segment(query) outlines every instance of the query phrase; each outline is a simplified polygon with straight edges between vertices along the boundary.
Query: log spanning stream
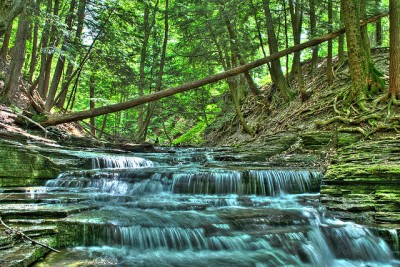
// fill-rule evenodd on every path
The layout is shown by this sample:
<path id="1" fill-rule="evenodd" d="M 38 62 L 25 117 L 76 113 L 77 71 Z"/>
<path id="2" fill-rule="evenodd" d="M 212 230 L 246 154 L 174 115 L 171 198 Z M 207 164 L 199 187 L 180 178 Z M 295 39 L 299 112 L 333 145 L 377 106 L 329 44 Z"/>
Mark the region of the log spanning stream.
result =
<path id="1" fill-rule="evenodd" d="M 335 219 L 319 202 L 319 189 L 323 176 L 315 170 L 295 169 L 281 169 L 248 161 L 241 161 L 240 155 L 224 155 L 222 151 L 199 149 L 177 149 L 158 153 L 110 154 L 100 154 L 90 158 L 91 167 L 85 170 L 66 172 L 55 179 L 47 182 L 45 187 L 31 192 L 32 199 L 41 194 L 57 196 L 61 201 L 56 205 L 70 205 L 90 207 L 63 219 L 59 230 L 65 241 L 66 248 L 61 249 L 61 253 L 52 253 L 35 267 L 56 266 L 203 266 L 364 266 L 399 266 L 399 262 L 392 256 L 392 251 L 384 240 L 374 235 L 372 231 L 360 225 Z M 61 203 L 66 197 L 70 200 L 65 204 Z"/>

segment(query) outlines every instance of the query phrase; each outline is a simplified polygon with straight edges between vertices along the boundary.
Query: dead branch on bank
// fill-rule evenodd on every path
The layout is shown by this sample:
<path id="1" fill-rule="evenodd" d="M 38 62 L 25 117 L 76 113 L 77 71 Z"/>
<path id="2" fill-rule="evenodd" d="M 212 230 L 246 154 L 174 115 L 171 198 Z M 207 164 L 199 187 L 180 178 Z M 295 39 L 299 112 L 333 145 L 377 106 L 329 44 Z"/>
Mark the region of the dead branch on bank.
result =
<path id="1" fill-rule="evenodd" d="M 8 109 L 4 109 L 0 107 L 0 111 L 1 111 L 9 115 L 14 116 L 16 116 L 13 118 L 19 117 L 31 123 L 41 129 L 44 133 L 44 138 L 47 138 L 48 131 L 41 125 L 35 121 L 24 115 L 14 112 L 12 112 Z"/>
<path id="2" fill-rule="evenodd" d="M 7 230 L 5 232 L 6 234 L 15 236 L 16 237 L 22 240 L 26 240 L 25 239 L 29 241 L 33 244 L 36 244 L 49 249 L 55 252 L 59 253 L 60 251 L 53 248 L 47 245 L 33 239 L 28 236 L 21 231 L 14 229 L 5 224 L 1 217 L 0 218 L 0 224 L 4 226 Z"/>

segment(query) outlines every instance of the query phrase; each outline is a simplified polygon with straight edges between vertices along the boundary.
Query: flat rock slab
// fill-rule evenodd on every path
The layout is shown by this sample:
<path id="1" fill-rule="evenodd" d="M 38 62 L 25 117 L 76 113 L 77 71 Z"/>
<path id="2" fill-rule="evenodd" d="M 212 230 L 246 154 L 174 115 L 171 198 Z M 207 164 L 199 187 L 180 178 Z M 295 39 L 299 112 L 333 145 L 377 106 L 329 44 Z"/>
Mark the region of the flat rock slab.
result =
<path id="1" fill-rule="evenodd" d="M 56 194 L 38 193 L 33 193 L 27 192 L 25 193 L 18 193 L 0 194 L 0 203 L 21 204 L 46 203 L 51 204 L 72 203 L 76 203 L 85 200 L 85 198 L 78 194 L 60 194 L 54 195 Z"/>
<path id="2" fill-rule="evenodd" d="M 69 216 L 67 215 L 78 213 L 84 211 L 95 209 L 97 208 L 96 206 L 79 204 L 2 204 L 0 207 L 0 214 L 5 220 L 19 218 L 19 219 L 24 218 L 34 219 L 39 218 L 63 218 Z"/>

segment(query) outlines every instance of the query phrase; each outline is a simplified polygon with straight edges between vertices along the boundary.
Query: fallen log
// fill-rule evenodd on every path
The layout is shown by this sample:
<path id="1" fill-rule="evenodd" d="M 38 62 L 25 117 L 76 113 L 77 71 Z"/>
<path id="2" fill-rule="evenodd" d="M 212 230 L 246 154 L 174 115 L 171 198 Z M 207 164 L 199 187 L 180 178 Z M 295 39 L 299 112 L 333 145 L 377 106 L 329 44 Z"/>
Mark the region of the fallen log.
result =
<path id="1" fill-rule="evenodd" d="M 180 93 L 187 91 L 237 75 L 252 69 L 256 68 L 290 54 L 322 43 L 335 38 L 346 32 L 344 27 L 343 28 L 324 36 L 316 38 L 311 40 L 288 48 L 263 58 L 241 66 L 213 75 L 175 87 L 167 89 L 120 103 L 96 108 L 88 110 L 64 114 L 44 115 L 39 122 L 41 125 L 48 126 L 77 121 L 119 111 L 124 110 Z M 365 19 L 360 22 L 361 26 L 365 25 L 388 15 L 388 11 Z"/>

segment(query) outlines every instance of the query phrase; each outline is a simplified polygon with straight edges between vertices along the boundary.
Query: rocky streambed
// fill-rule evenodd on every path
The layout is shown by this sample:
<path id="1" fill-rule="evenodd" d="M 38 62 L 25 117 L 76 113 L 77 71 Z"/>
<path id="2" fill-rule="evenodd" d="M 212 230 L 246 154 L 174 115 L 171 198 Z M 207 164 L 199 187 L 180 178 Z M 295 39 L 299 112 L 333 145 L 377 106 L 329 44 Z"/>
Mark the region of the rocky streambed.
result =
<path id="1" fill-rule="evenodd" d="M 50 250 L 44 247 L 21 241 L 21 237 L 5 228 L 18 229 L 38 241 L 55 248 L 83 245 L 89 246 L 102 244 L 111 245 L 148 246 L 122 235 L 124 231 L 133 236 L 146 234 L 153 241 L 168 247 L 172 241 L 161 241 L 153 235 L 161 233 L 182 238 L 189 234 L 188 244 L 173 242 L 174 246 L 183 249 L 195 238 L 198 246 L 206 248 L 228 238 L 225 247 L 243 241 L 250 236 L 256 244 L 283 246 L 284 241 L 286 249 L 275 252 L 283 257 L 285 251 L 292 253 L 293 246 L 287 247 L 289 243 L 296 247 L 296 258 L 286 258 L 286 263 L 313 262 L 302 247 L 302 242 L 310 239 L 310 217 L 302 217 L 304 207 L 316 211 L 315 219 L 338 218 L 344 221 L 352 221 L 366 226 L 370 234 L 383 237 L 390 246 L 394 256 L 398 253 L 399 206 L 398 197 L 399 187 L 398 178 L 399 162 L 398 149 L 400 141 L 394 136 L 372 140 L 362 140 L 360 135 L 325 131 L 316 131 L 304 133 L 283 133 L 265 138 L 256 146 L 196 150 L 188 149 L 180 152 L 176 149 L 129 146 L 81 147 L 85 142 L 73 141 L 69 144 L 79 144 L 81 148 L 28 139 L 21 140 L 3 139 L 0 143 L 0 215 L 5 225 L 1 226 L 0 239 L 0 266 L 27 266 L 45 256 Z M 325 174 L 317 188 L 312 183 L 301 186 L 286 197 L 285 189 L 269 196 L 275 190 L 289 186 L 293 191 L 294 176 L 288 172 L 281 179 L 279 170 L 315 171 Z M 201 218 L 210 221 L 207 227 L 193 219 L 197 229 L 204 227 L 206 235 L 174 221 L 156 222 L 165 218 L 154 215 L 161 211 L 169 218 L 175 214 L 191 214 L 199 212 Z M 92 171 L 92 167 L 101 168 L 110 163 L 104 160 L 104 155 L 111 155 L 118 160 L 111 168 L 131 166 L 135 170 L 122 175 L 120 171 Z M 154 220 L 144 225 L 135 221 L 141 228 L 132 228 L 132 219 L 124 212 L 131 209 L 143 216 L 143 211 L 150 212 Z M 164 164 L 161 169 L 133 159 L 133 156 Z M 148 197 L 137 199 L 132 192 L 148 192 L 159 195 L 154 199 Z M 347 256 L 329 249 L 331 263 Z M 124 207 L 121 212 L 113 215 L 113 205 L 110 201 Z M 328 234 L 312 228 L 313 233 L 320 233 L 329 247 Z M 54 187 L 44 186 L 48 180 L 59 180 Z M 341 229 L 341 225 L 328 220 L 324 224 Z M 104 258 L 102 262 L 117 265 L 116 256 L 111 260 Z M 231 206 L 245 208 L 247 212 L 233 212 Z M 211 219 L 214 209 L 220 209 L 218 218 Z M 82 266 L 93 266 L 94 259 L 88 259 Z M 330 214 L 327 218 L 319 213 L 320 207 Z M 176 254 L 170 261 L 175 263 L 183 254 Z M 109 235 L 113 231 L 120 237 L 116 240 Z M 260 256 L 256 253 L 248 261 L 253 262 Z M 274 222 L 275 226 L 265 228 L 266 222 Z M 271 176 L 279 178 L 267 178 L 271 170 L 277 172 Z M 159 227 L 166 224 L 173 227 L 165 230 Z M 140 172 L 131 164 L 138 164 L 142 168 Z M 64 262 L 53 255 L 53 262 Z M 302 191 L 313 194 L 306 197 L 301 195 Z M 165 191 L 174 193 L 165 199 Z M 201 194 L 201 197 L 191 197 L 187 194 Z M 61 172 L 69 174 L 56 179 Z M 301 224 L 294 227 L 293 220 Z M 236 237 L 226 237 L 237 232 Z M 255 227 L 242 228 L 247 224 Z M 283 211 L 278 211 L 282 206 L 286 206 Z M 192 173 L 203 173 L 199 177 Z M 120 161 L 127 156 L 131 159 Z M 214 239 L 207 235 L 217 235 Z"/>

